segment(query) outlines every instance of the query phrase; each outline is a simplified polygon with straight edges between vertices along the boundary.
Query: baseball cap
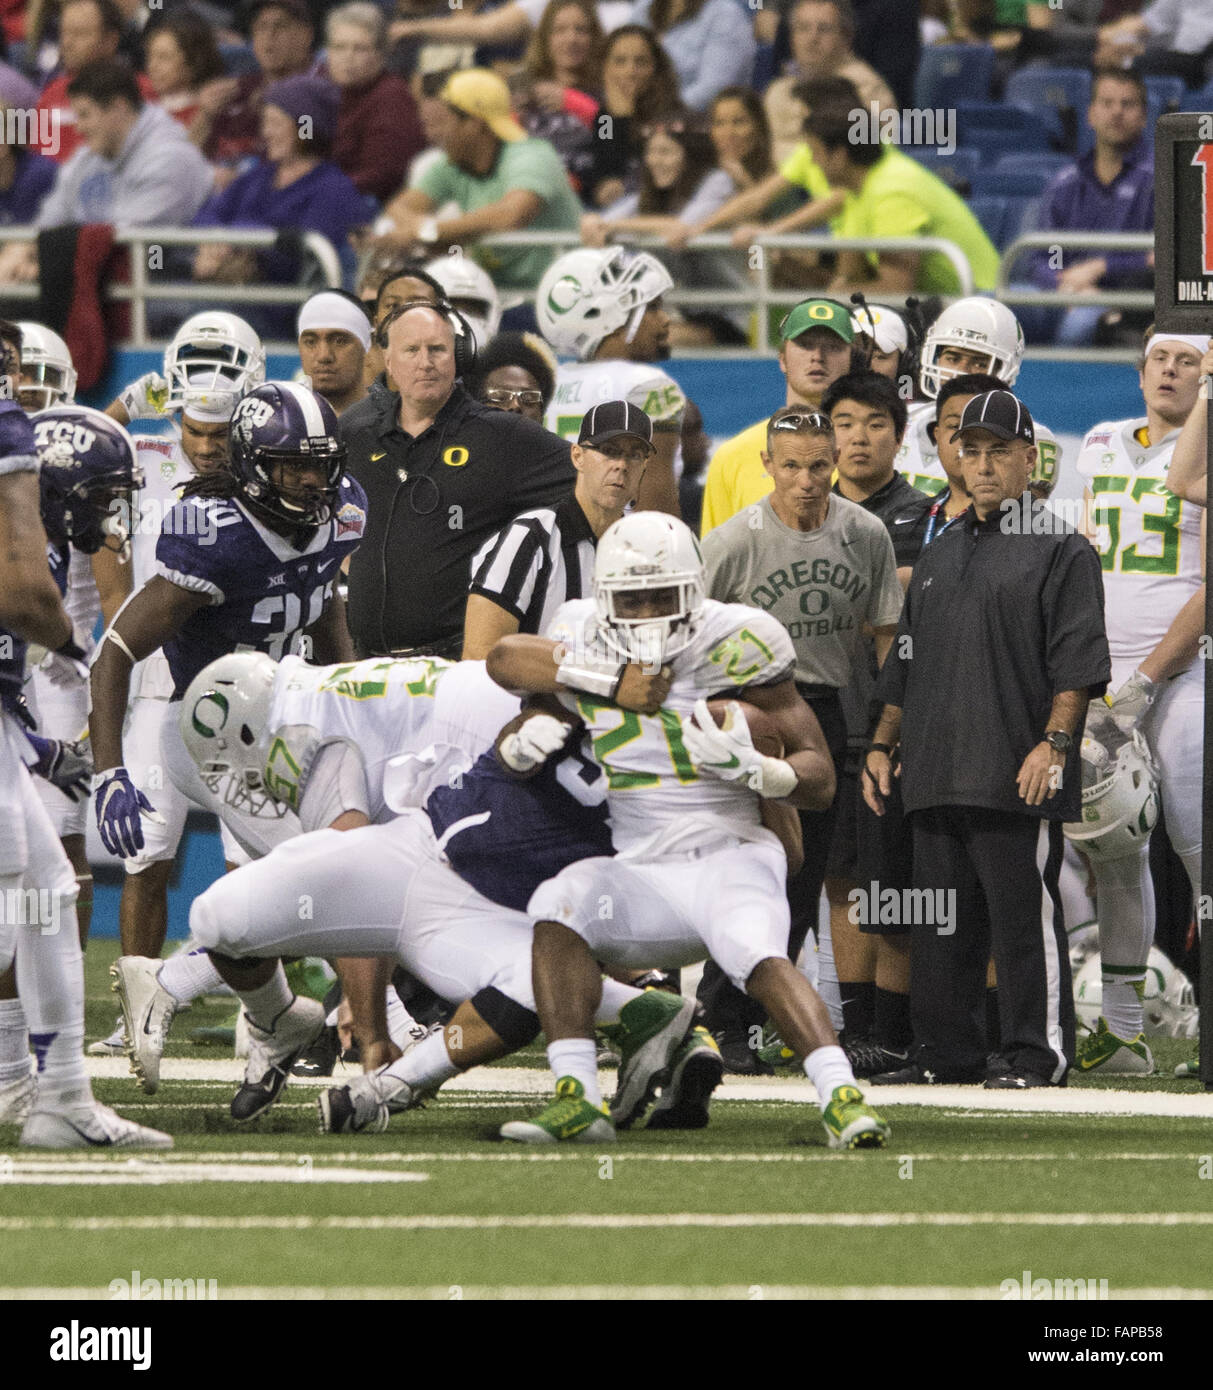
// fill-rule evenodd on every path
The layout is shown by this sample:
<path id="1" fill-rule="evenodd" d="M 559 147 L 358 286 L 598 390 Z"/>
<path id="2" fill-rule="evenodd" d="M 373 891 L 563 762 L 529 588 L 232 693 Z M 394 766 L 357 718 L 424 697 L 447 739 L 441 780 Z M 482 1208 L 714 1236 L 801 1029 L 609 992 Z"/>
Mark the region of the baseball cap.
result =
<path id="1" fill-rule="evenodd" d="M 1035 444 L 1035 431 L 1033 421 L 1026 407 L 1010 391 L 996 390 L 973 397 L 965 407 L 959 426 L 951 437 L 951 442 L 956 442 L 964 431 L 971 428 L 982 428 L 1003 439 L 1021 439 L 1030 444 Z"/>
<path id="2" fill-rule="evenodd" d="M 499 139 L 505 142 L 515 142 L 525 138 L 525 131 L 512 115 L 509 88 L 503 79 L 489 70 L 472 68 L 454 72 L 439 93 L 441 101 L 467 115 L 482 120 Z"/>
<path id="3" fill-rule="evenodd" d="M 780 339 L 784 342 L 791 341 L 812 328 L 828 328 L 835 332 L 847 345 L 854 341 L 855 333 L 850 311 L 842 304 L 827 298 L 817 298 L 803 301 L 792 308 L 779 326 Z"/>
<path id="4" fill-rule="evenodd" d="M 578 439 L 578 445 L 594 447 L 620 436 L 629 436 L 642 440 L 653 453 L 651 418 L 642 409 L 624 400 L 614 400 L 600 403 L 592 407 L 583 418 Z"/>
<path id="5" fill-rule="evenodd" d="M 880 352 L 904 351 L 908 346 L 908 330 L 902 317 L 893 310 L 881 305 L 868 305 L 852 313 L 852 325 L 855 333 L 870 336 Z"/>

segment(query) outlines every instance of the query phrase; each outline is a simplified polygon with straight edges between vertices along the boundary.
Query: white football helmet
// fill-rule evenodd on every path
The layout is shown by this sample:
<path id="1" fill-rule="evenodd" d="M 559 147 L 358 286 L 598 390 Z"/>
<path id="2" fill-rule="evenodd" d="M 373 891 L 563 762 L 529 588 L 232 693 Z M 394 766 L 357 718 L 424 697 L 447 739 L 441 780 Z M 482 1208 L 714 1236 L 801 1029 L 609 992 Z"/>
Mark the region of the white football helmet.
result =
<path id="1" fill-rule="evenodd" d="M 492 280 L 485 270 L 469 257 L 457 253 L 438 257 L 425 265 L 424 269 L 442 285 L 446 298 L 463 316 L 472 328 L 478 349 L 483 350 L 497 332 L 502 314 L 500 296 Z"/>
<path id="2" fill-rule="evenodd" d="M 74 403 L 77 378 L 69 348 L 61 336 L 44 325 L 30 321 L 22 321 L 17 324 L 22 333 L 22 344 L 20 356 L 22 381 L 18 388 L 19 403 L 28 411 L 40 411 L 54 406 Z"/>
<path id="3" fill-rule="evenodd" d="M 179 720 L 183 742 L 208 788 L 230 805 L 256 815 L 282 816 L 286 809 L 271 798 L 264 785 L 270 714 L 278 665 L 265 653 L 245 652 L 226 655 L 208 664 L 191 682 L 184 696 Z"/>
<path id="4" fill-rule="evenodd" d="M 630 253 L 621 246 L 600 249 L 578 248 L 556 259 L 544 275 L 536 293 L 536 315 L 542 334 L 558 351 L 584 361 L 589 359 L 602 340 L 626 324 L 628 342 L 633 341 L 647 305 L 673 288 L 673 281 L 664 266 L 647 252 Z"/>
<path id="5" fill-rule="evenodd" d="M 704 566 L 698 543 L 692 531 L 679 519 L 654 511 L 639 511 L 616 521 L 601 537 L 595 554 L 594 591 L 601 636 L 609 648 L 627 661 L 658 666 L 687 647 L 693 638 L 705 599 Z M 663 589 L 674 589 L 677 596 L 670 613 L 657 616 L 633 616 L 620 610 L 620 595 Z"/>
<path id="6" fill-rule="evenodd" d="M 989 364 L 980 370 L 997 377 L 1009 387 L 1015 383 L 1023 359 L 1025 344 L 1023 330 L 1012 311 L 994 299 L 982 295 L 960 299 L 941 313 L 925 334 L 919 382 L 923 391 L 931 399 L 936 398 L 944 381 L 962 373 L 950 368 L 940 368 L 938 358 L 943 349 L 950 347 L 989 356 Z"/>
<path id="7" fill-rule="evenodd" d="M 1158 776 L 1144 737 L 1136 731 L 1117 747 L 1112 746 L 1118 731 L 1101 725 L 1100 740 L 1086 735 L 1081 742 L 1082 780 L 1082 821 L 1063 825 L 1064 835 L 1093 860 L 1114 860 L 1137 852 L 1147 842 L 1159 815 Z"/>
<path id="8" fill-rule="evenodd" d="M 1143 1030 L 1146 1035 L 1188 1038 L 1197 1036 L 1199 1019 L 1192 983 L 1157 947 L 1152 947 L 1149 953 L 1144 985 L 1143 1006 Z M 1087 959 L 1074 978 L 1075 1007 L 1079 1021 L 1092 1031 L 1096 1029 L 1102 1010 L 1102 974 L 1100 957 L 1097 953 Z"/>
<path id="9" fill-rule="evenodd" d="M 164 408 L 166 412 L 181 410 L 188 404 L 211 405 L 239 397 L 266 380 L 266 354 L 258 335 L 242 318 L 224 311 L 207 311 L 190 317 L 179 328 L 165 353 L 163 374 L 168 383 L 168 397 Z"/>
<path id="10" fill-rule="evenodd" d="M 871 338 L 880 352 L 887 353 L 895 350 L 904 352 L 909 347 L 909 331 L 904 319 L 899 313 L 885 305 L 867 304 L 852 311 L 851 321 L 854 332 Z"/>

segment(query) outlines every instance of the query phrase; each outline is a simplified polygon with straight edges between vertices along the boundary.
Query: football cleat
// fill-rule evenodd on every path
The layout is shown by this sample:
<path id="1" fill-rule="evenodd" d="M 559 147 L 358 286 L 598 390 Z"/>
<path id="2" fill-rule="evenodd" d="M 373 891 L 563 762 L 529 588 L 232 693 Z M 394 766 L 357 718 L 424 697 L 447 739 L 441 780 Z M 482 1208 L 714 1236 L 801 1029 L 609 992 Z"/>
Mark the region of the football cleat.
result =
<path id="1" fill-rule="evenodd" d="M 31 1110 L 37 1090 L 36 1076 L 31 1072 L 24 1077 L 11 1081 L 0 1083 L 0 1125 L 14 1125 L 24 1123 Z"/>
<path id="2" fill-rule="evenodd" d="M 909 1059 L 908 1049 L 904 1051 L 894 1051 L 885 1048 L 871 1039 L 862 1039 L 844 1046 L 844 1050 L 851 1065 L 854 1076 L 858 1079 L 865 1079 L 907 1066 Z"/>
<path id="3" fill-rule="evenodd" d="M 432 1090 L 416 1090 L 406 1082 L 387 1073 L 385 1068 L 357 1077 L 347 1085 L 326 1090 L 318 1098 L 320 1117 L 320 1133 L 380 1133 L 386 1129 L 391 1115 L 421 1106 L 436 1093 Z"/>
<path id="4" fill-rule="evenodd" d="M 514 1121 L 504 1124 L 500 1130 L 500 1137 L 518 1142 L 550 1144 L 560 1142 L 595 1143 L 614 1143 L 617 1136 L 606 1107 L 597 1107 L 586 1100 L 583 1085 L 570 1075 L 557 1080 L 555 1099 L 543 1112 L 530 1121 Z"/>
<path id="5" fill-rule="evenodd" d="M 131 1063 L 131 1069 L 145 1094 L 154 1094 L 159 1088 L 159 1068 L 171 1024 L 179 1003 L 172 994 L 162 988 L 159 982 L 161 963 L 158 959 L 138 956 L 119 956 L 110 968 L 114 991 L 118 994 L 123 1009 L 127 1056 Z"/>
<path id="6" fill-rule="evenodd" d="M 1192 1058 L 1176 1065 L 1173 1074 L 1176 1079 L 1198 1079 L 1200 1073 L 1199 1054 Z"/>
<path id="7" fill-rule="evenodd" d="M 116 1057 L 126 1055 L 126 1036 L 123 1017 L 119 1015 L 114 1030 L 108 1037 L 94 1042 L 87 1047 L 87 1056 Z"/>
<path id="8" fill-rule="evenodd" d="M 313 1043 L 300 1057 L 291 1070 L 295 1076 L 319 1078 L 332 1076 L 340 1048 L 336 1026 L 326 1025 Z"/>
<path id="9" fill-rule="evenodd" d="M 616 1094 L 611 1104 L 611 1118 L 617 1129 L 626 1129 L 643 1113 L 659 1086 L 669 1079 L 672 1060 L 691 1028 L 695 1009 L 695 1001 L 661 990 L 649 989 L 622 1007 L 619 1016 L 620 1029 L 618 1040 L 621 1053 Z"/>
<path id="10" fill-rule="evenodd" d="M 884 1148 L 891 1136 L 891 1128 L 872 1108 L 864 1104 L 862 1093 L 856 1087 L 843 1085 L 834 1089 L 829 1102 L 822 1110 L 822 1121 L 828 1136 L 829 1148 L 836 1149 Z"/>
<path id="11" fill-rule="evenodd" d="M 762 1056 L 764 1048 L 754 1049 L 746 1030 L 738 1028 L 727 1028 L 716 1032 L 714 1036 L 719 1048 L 726 1072 L 739 1075 L 756 1076 L 774 1076 L 775 1065 Z M 780 1041 L 779 1048 L 784 1046 Z"/>
<path id="12" fill-rule="evenodd" d="M 705 1027 L 696 1025 L 674 1055 L 670 1077 L 645 1129 L 702 1129 L 709 1123 L 709 1107 L 711 1094 L 722 1080 L 724 1067 L 717 1043 Z"/>
<path id="13" fill-rule="evenodd" d="M 1106 1075 L 1148 1075 L 1154 1072 L 1154 1059 L 1142 1032 L 1131 1039 L 1122 1039 L 1110 1031 L 1104 1018 L 1100 1016 L 1095 1030 L 1084 1035 L 1078 1042 L 1075 1064 L 1077 1070 L 1084 1073 L 1099 1070 Z"/>
<path id="14" fill-rule="evenodd" d="M 288 1007 L 279 1014 L 271 1031 L 262 1030 L 248 1015 L 249 1049 L 244 1081 L 231 1102 L 230 1112 L 234 1121 L 245 1122 L 256 1118 L 272 1107 L 286 1085 L 292 1066 L 314 1041 L 323 1028 L 326 1015 L 322 1004 L 314 1000 L 296 997 Z"/>
<path id="15" fill-rule="evenodd" d="M 174 1141 L 170 1135 L 126 1120 L 107 1107 L 93 1101 L 89 1103 L 58 1110 L 35 1108 L 26 1119 L 19 1145 L 26 1148 L 66 1149 L 108 1148 L 121 1149 L 171 1149 Z"/>
<path id="16" fill-rule="evenodd" d="M 757 1050 L 758 1059 L 774 1070 L 781 1068 L 799 1070 L 794 1052 L 785 1045 L 772 1025 L 768 1022 L 763 1028 L 761 1045 Z"/>

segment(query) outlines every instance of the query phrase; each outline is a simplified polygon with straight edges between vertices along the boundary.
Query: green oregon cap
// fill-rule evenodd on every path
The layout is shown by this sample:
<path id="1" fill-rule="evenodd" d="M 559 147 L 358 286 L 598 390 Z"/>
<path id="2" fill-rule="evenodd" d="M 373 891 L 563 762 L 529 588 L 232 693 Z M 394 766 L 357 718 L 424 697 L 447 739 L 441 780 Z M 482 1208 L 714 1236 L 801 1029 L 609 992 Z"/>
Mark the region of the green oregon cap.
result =
<path id="1" fill-rule="evenodd" d="M 835 332 L 847 344 L 852 344 L 855 334 L 850 311 L 840 303 L 829 299 L 820 298 L 806 300 L 793 307 L 780 325 L 779 332 L 781 340 L 785 342 L 795 339 L 808 330 L 817 327 L 827 328 Z"/>

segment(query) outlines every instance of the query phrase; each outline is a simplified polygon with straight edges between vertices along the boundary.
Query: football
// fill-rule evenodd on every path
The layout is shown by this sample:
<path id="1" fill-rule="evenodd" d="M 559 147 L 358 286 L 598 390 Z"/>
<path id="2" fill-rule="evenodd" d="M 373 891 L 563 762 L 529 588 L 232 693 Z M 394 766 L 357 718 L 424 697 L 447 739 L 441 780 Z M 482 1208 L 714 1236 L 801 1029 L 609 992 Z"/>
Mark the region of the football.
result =
<path id="1" fill-rule="evenodd" d="M 736 703 L 745 717 L 755 749 L 766 756 L 784 757 L 784 745 L 772 717 L 763 710 L 747 702 L 719 699 L 709 702 L 709 709 L 718 727 L 723 727 L 731 704 Z"/>

